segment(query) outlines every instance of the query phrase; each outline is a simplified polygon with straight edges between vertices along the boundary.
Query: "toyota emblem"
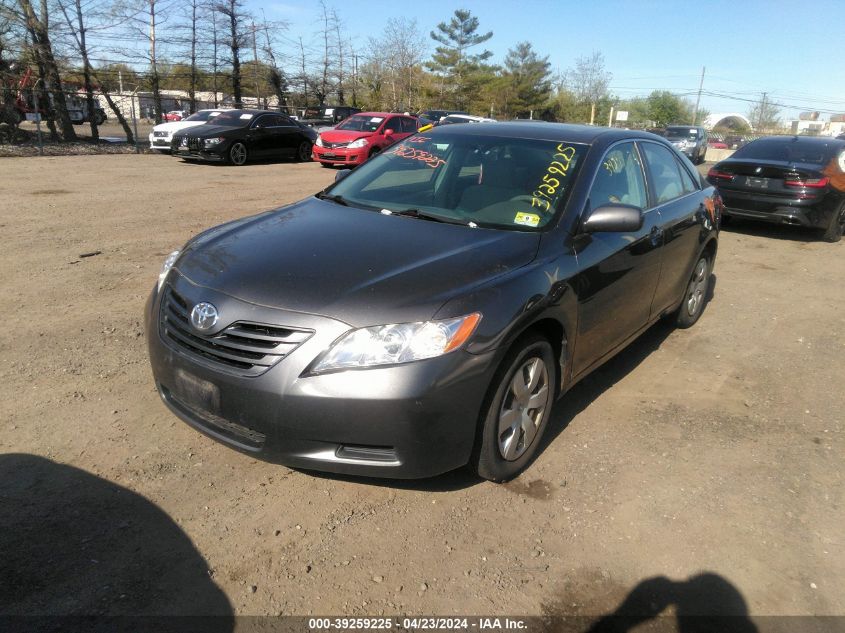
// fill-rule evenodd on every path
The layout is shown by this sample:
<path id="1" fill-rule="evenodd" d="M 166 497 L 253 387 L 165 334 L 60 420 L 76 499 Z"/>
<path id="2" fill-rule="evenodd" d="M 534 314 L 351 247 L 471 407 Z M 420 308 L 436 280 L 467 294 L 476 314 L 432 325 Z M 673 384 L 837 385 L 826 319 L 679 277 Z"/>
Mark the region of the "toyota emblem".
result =
<path id="1" fill-rule="evenodd" d="M 191 312 L 190 317 L 191 323 L 197 330 L 206 331 L 210 329 L 217 323 L 219 315 L 215 306 L 207 302 L 200 302 L 195 305 Z"/>

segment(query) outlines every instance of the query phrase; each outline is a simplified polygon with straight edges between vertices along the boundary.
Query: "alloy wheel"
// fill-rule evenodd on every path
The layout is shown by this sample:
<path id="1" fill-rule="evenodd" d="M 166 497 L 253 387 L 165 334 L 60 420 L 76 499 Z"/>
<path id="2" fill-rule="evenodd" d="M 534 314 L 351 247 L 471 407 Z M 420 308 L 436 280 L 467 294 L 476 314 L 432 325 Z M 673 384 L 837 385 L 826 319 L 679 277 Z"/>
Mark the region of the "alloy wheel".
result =
<path id="1" fill-rule="evenodd" d="M 232 164 L 239 166 L 245 164 L 247 157 L 247 150 L 245 146 L 241 143 L 235 143 L 230 150 L 230 157 Z"/>

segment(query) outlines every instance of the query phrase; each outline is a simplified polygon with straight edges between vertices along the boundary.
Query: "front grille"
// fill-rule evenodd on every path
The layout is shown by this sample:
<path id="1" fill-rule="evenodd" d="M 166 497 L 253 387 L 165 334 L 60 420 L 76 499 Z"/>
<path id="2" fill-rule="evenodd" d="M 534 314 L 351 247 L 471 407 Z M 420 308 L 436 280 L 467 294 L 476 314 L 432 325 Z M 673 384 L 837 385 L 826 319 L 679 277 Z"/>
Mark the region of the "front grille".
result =
<path id="1" fill-rule="evenodd" d="M 166 286 L 161 304 L 160 319 L 160 331 L 164 339 L 173 347 L 229 372 L 247 376 L 259 376 L 292 352 L 312 335 L 313 331 L 250 322 L 238 321 L 216 334 L 208 335 L 200 333 L 191 326 L 189 315 L 193 307 L 170 286 Z"/>
<path id="2" fill-rule="evenodd" d="M 166 137 L 168 133 L 165 131 L 154 131 L 153 133 L 154 137 Z"/>
<path id="3" fill-rule="evenodd" d="M 193 137 L 188 137 L 188 148 L 193 151 L 201 151 L 203 148 L 203 141 L 201 138 Z"/>
<path id="4" fill-rule="evenodd" d="M 340 143 L 342 142 L 335 143 L 325 142 L 324 140 L 323 144 L 325 148 L 329 149 L 342 148 L 347 147 L 348 143 Z"/>

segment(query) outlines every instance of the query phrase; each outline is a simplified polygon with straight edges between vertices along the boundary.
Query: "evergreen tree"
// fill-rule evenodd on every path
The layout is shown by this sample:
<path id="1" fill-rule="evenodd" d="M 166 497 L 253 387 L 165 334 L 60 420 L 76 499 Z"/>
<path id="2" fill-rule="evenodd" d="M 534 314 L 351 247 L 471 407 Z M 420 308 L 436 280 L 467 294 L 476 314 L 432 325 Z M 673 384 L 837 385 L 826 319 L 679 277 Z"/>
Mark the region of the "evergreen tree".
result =
<path id="1" fill-rule="evenodd" d="M 548 56 L 540 58 L 533 49 L 531 43 L 526 41 L 518 43 L 515 48 L 509 50 L 504 61 L 504 88 L 506 92 L 506 113 L 512 116 L 528 115 L 532 111 L 541 109 L 547 102 L 551 93 L 550 68 Z"/>
<path id="2" fill-rule="evenodd" d="M 486 74 L 490 71 L 483 63 L 493 55 L 488 49 L 476 54 L 470 54 L 469 49 L 488 41 L 493 35 L 492 31 L 484 34 L 477 33 L 479 22 L 478 18 L 473 16 L 469 10 L 457 9 L 448 23 L 442 22 L 437 26 L 437 30 L 430 33 L 430 37 L 440 44 L 436 48 L 431 60 L 426 66 L 441 78 L 440 94 L 444 104 L 464 109 L 471 103 L 477 100 L 480 84 L 477 75 Z"/>

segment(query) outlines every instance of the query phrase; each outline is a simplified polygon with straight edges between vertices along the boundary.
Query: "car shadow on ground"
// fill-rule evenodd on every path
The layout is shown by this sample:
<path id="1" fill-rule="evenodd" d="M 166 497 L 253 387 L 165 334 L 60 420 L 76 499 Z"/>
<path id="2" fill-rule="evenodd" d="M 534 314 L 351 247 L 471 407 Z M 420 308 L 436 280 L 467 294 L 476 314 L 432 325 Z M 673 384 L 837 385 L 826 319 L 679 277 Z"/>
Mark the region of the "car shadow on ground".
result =
<path id="1" fill-rule="evenodd" d="M 640 363 L 658 349 L 661 345 L 676 329 L 671 316 L 657 322 L 627 347 L 596 370 L 577 383 L 557 402 L 542 440 L 542 444 L 537 456 L 541 455 L 556 438 L 567 428 L 571 421 L 606 391 L 638 367 Z M 717 274 L 711 274 L 711 280 L 706 293 L 704 311 L 715 296 L 717 284 Z"/>
<path id="2" fill-rule="evenodd" d="M 202 630 L 218 632 L 233 631 L 233 611 L 227 596 L 213 583 L 208 565 L 182 529 L 159 507 L 134 492 L 82 470 L 30 454 L 0 454 L 0 568 L 0 629 L 19 616 L 11 630 L 73 630 L 72 617 L 125 618 L 144 615 L 144 621 L 112 622 L 112 630 L 145 630 L 151 616 L 213 616 L 207 622 L 195 622 Z M 91 630 L 86 625 L 77 630 Z"/>
<path id="3" fill-rule="evenodd" d="M 555 404 L 545 433 L 541 441 L 541 446 L 525 470 L 529 472 L 533 463 L 566 428 L 573 419 L 607 390 L 631 372 L 663 343 L 676 329 L 670 317 L 659 321 L 613 358 L 575 385 Z M 303 470 L 308 476 L 392 488 L 436 492 L 444 492 L 460 490 L 485 482 L 466 467 L 431 478 L 415 480 L 395 479 L 381 479 Z M 715 295 L 717 284 L 717 276 L 712 274 L 706 297 L 705 309 Z"/>
<path id="4" fill-rule="evenodd" d="M 784 224 L 773 224 L 762 222 L 748 221 L 738 218 L 731 218 L 729 223 L 722 222 L 721 230 L 728 233 L 733 233 L 756 237 L 761 237 L 782 240 L 808 243 L 815 242 L 822 242 L 822 230 Z"/>
<path id="5" fill-rule="evenodd" d="M 556 631 L 587 633 L 626 633 L 630 631 L 640 631 L 690 633 L 757 633 L 758 629 L 749 616 L 747 603 L 742 594 L 732 583 L 718 574 L 711 572 L 704 572 L 681 581 L 674 581 L 664 576 L 651 577 L 638 583 L 612 612 L 596 618 L 567 615 L 572 596 L 563 596 L 542 606 L 544 615 Z"/>

